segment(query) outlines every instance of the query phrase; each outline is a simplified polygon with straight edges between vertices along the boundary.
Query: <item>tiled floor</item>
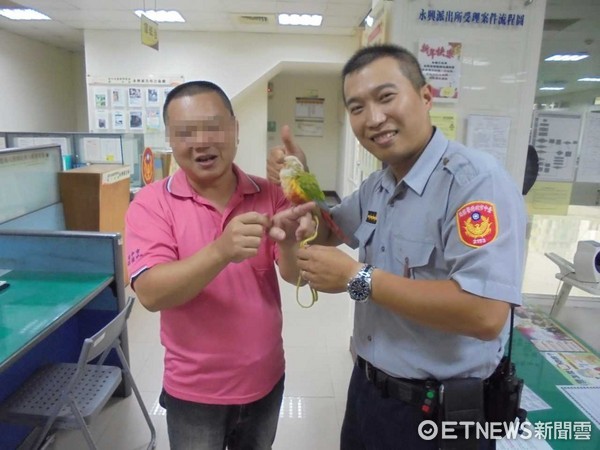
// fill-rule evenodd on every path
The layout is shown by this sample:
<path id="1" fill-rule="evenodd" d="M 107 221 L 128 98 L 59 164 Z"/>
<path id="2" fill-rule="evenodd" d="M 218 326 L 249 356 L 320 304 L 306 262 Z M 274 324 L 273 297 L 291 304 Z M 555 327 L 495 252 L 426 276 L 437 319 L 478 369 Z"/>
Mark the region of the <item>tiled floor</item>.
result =
<path id="1" fill-rule="evenodd" d="M 344 294 L 320 294 L 319 302 L 310 309 L 302 309 L 295 303 L 295 287 L 282 282 L 281 287 L 284 300 L 284 339 L 287 363 L 286 387 L 277 436 L 274 446 L 275 450 L 333 450 L 339 447 L 339 433 L 344 411 L 346 390 L 352 366 L 351 356 L 348 349 L 351 329 L 351 305 Z M 533 218 L 527 265 L 523 290 L 527 302 L 537 304 L 548 310 L 560 282 L 553 277 L 558 268 L 544 256 L 544 252 L 554 252 L 572 261 L 577 240 L 588 239 L 600 241 L 600 208 L 574 208 L 568 217 L 548 216 Z M 133 375 L 151 412 L 157 431 L 157 450 L 169 449 L 164 411 L 156 404 L 161 385 L 163 350 L 159 342 L 158 315 L 148 312 L 136 303 L 129 324 L 129 345 Z M 121 450 L 145 449 L 150 434 L 132 395 L 126 399 L 113 400 L 91 427 L 100 449 Z M 573 290 L 574 300 L 569 302 L 557 317 L 563 324 L 600 352 L 600 302 L 589 298 L 588 294 Z M 86 448 L 79 432 L 60 432 L 53 448 L 69 450 Z M 309 295 L 304 289 L 301 294 Z"/>

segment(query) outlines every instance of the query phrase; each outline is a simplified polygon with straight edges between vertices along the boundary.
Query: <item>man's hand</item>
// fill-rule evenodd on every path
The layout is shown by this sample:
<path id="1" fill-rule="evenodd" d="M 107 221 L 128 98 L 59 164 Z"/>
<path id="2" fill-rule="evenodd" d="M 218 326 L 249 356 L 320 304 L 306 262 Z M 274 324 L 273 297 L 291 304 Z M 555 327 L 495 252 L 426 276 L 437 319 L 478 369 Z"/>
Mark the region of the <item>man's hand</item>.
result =
<path id="1" fill-rule="evenodd" d="M 246 259 L 257 255 L 262 239 L 270 225 L 271 221 L 268 216 L 255 212 L 248 212 L 233 218 L 227 225 L 223 233 L 215 242 L 225 261 L 238 263 Z"/>
<path id="2" fill-rule="evenodd" d="M 285 156 L 292 155 L 298 157 L 304 166 L 305 170 L 308 170 L 306 156 L 301 148 L 296 144 L 293 141 L 290 129 L 288 125 L 284 125 L 281 129 L 281 137 L 283 144 L 272 148 L 269 150 L 267 158 L 267 176 L 268 180 L 276 184 L 280 184 L 279 172 L 283 166 Z"/>
<path id="3" fill-rule="evenodd" d="M 297 254 L 298 260 L 297 264 L 302 278 L 308 282 L 311 287 L 321 292 L 334 293 L 344 292 L 347 288 L 347 284 L 350 279 L 355 276 L 363 265 L 338 248 L 316 245 L 311 245 L 307 247 L 299 249 Z"/>
<path id="4" fill-rule="evenodd" d="M 286 210 L 279 212 L 272 217 L 272 223 L 269 232 L 269 236 L 274 240 L 281 243 L 282 241 L 295 242 L 300 241 L 313 234 L 315 230 L 315 224 L 312 219 L 312 212 L 316 205 L 313 201 L 304 204 L 295 206 Z"/>

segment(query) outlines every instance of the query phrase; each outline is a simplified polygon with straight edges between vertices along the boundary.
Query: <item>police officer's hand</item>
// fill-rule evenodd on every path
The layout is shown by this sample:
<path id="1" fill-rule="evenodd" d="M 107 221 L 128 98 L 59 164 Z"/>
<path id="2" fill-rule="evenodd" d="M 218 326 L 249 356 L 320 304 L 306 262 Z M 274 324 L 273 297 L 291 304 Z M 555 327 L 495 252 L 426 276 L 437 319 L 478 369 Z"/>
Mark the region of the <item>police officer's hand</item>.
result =
<path id="1" fill-rule="evenodd" d="M 348 282 L 360 269 L 363 265 L 338 248 L 318 245 L 312 245 L 305 248 L 299 249 L 297 254 L 298 260 L 298 266 L 301 271 L 301 276 L 313 288 L 322 292 L 333 293 L 337 293 L 346 291 Z"/>
<path id="2" fill-rule="evenodd" d="M 304 204 L 291 207 L 274 215 L 272 219 L 272 223 L 268 233 L 270 238 L 280 243 L 286 242 L 291 243 L 295 243 L 313 234 L 315 230 L 315 224 L 312 219 L 312 211 L 317 205 L 313 202 L 309 202 Z"/>
<path id="3" fill-rule="evenodd" d="M 246 259 L 257 255 L 262 239 L 271 224 L 271 219 L 266 215 L 255 212 L 247 212 L 233 218 L 227 225 L 223 233 L 215 242 L 218 247 L 220 253 L 226 262 L 240 262 Z"/>
<path id="4" fill-rule="evenodd" d="M 279 172 L 283 166 L 284 161 L 284 157 L 289 155 L 296 156 L 302 163 L 308 172 L 306 156 L 301 148 L 293 141 L 290 129 L 288 125 L 284 125 L 281 129 L 281 137 L 283 145 L 281 145 L 271 148 L 268 153 L 267 160 L 267 176 L 268 180 L 276 184 L 280 184 Z"/>

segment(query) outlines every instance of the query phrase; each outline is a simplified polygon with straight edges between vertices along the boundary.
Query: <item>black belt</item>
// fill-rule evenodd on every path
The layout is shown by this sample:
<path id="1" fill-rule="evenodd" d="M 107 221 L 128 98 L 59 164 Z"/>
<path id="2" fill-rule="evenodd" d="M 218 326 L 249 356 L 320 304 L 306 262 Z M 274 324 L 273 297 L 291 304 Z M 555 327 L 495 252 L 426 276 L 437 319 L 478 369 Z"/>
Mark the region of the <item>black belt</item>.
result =
<path id="1" fill-rule="evenodd" d="M 368 381 L 374 384 L 381 392 L 384 397 L 388 396 L 393 398 L 418 407 L 426 415 L 431 415 L 435 411 L 438 401 L 438 389 L 439 383 L 433 380 L 416 380 L 396 378 L 389 375 L 377 368 L 361 357 L 357 355 L 357 365 L 364 373 Z"/>

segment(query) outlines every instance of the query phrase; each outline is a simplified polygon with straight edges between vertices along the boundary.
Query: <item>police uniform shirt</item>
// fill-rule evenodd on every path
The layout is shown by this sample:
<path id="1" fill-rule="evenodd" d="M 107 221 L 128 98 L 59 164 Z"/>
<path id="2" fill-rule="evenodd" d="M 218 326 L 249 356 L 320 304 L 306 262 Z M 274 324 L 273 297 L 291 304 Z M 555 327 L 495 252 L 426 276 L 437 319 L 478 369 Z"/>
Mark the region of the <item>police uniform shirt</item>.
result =
<path id="1" fill-rule="evenodd" d="M 360 260 L 388 272 L 416 279 L 429 280 L 453 279 L 466 291 L 476 295 L 520 305 L 524 258 L 526 214 L 521 193 L 510 176 L 492 156 L 449 140 L 437 129 L 425 150 L 407 175 L 397 184 L 389 168 L 374 173 L 361 184 L 360 188 L 332 210 L 334 219 L 348 236 L 354 236 Z M 498 338 L 488 341 L 441 331 L 414 322 L 369 301 L 356 304 L 353 339 L 357 353 L 376 367 L 395 377 L 419 379 L 435 378 L 440 380 L 467 377 L 489 377 L 502 356 L 510 325 L 508 320 Z"/>

